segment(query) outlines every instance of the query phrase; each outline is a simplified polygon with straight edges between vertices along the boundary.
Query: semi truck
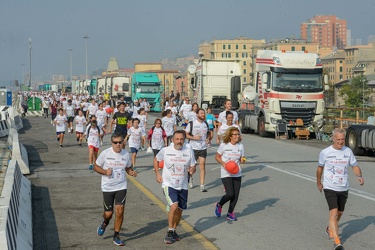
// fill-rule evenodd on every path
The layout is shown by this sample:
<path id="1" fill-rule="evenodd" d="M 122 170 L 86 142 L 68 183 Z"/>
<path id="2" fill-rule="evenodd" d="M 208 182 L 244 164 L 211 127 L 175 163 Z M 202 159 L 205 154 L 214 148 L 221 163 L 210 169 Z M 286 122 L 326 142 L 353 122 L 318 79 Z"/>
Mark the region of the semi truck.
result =
<path id="1" fill-rule="evenodd" d="M 243 95 L 245 101 L 252 103 L 251 109 L 239 109 L 239 125 L 243 132 L 257 132 L 260 136 L 265 137 L 279 129 L 281 125 L 285 125 L 285 130 L 295 130 L 295 122 L 302 119 L 303 122 L 302 129 L 308 128 L 310 132 L 317 132 L 323 125 L 323 112 L 325 108 L 324 97 L 324 86 L 323 82 L 328 82 L 328 78 L 322 75 L 323 70 L 321 61 L 319 57 L 316 53 L 309 53 L 302 51 L 285 51 L 259 50 L 256 57 L 255 72 L 253 81 L 255 86 L 250 86 L 246 87 Z"/>
<path id="2" fill-rule="evenodd" d="M 370 116 L 366 125 L 352 125 L 347 128 L 346 132 L 345 145 L 351 149 L 355 155 L 359 155 L 360 156 L 370 152 L 375 152 L 375 120 L 374 116 Z"/>
<path id="3" fill-rule="evenodd" d="M 193 93 L 192 101 L 198 103 L 199 106 L 205 108 L 209 106 L 213 109 L 213 113 L 216 114 L 223 109 L 223 103 L 225 99 L 232 99 L 232 108 L 237 109 L 239 106 L 239 96 L 241 92 L 241 70 L 240 61 L 234 60 L 223 60 L 205 59 L 201 57 L 196 64 L 188 67 L 188 71 L 190 75 L 190 87 Z"/>
<path id="4" fill-rule="evenodd" d="M 150 105 L 150 111 L 161 112 L 161 94 L 163 91 L 160 81 L 156 73 L 138 72 L 133 74 L 132 78 L 131 93 L 132 101 L 142 99 L 146 99 Z"/>
<path id="5" fill-rule="evenodd" d="M 126 76 L 113 76 L 115 77 L 111 77 L 111 91 L 109 94 L 112 96 L 116 97 L 127 96 L 131 96 L 130 85 L 130 77 Z"/>

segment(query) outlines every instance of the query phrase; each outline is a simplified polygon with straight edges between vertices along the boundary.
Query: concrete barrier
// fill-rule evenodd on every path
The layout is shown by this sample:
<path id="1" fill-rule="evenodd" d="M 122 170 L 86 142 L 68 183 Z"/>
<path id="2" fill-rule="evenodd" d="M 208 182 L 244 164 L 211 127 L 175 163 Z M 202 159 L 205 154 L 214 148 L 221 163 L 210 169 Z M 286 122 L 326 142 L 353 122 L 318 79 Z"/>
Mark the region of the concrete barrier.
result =
<path id="1" fill-rule="evenodd" d="M 0 198 L 0 249 L 33 249 L 32 228 L 32 217 L 31 194 L 31 183 L 27 178 L 23 176 L 16 160 L 10 160 L 7 169 L 3 187 Z"/>
<path id="2" fill-rule="evenodd" d="M 5 136 L 9 135 L 9 130 L 10 126 L 9 125 L 9 121 L 7 120 L 1 120 L 0 123 L 0 137 L 7 137 Z"/>
<path id="3" fill-rule="evenodd" d="M 17 130 L 13 128 L 10 128 L 8 138 L 8 144 L 11 148 L 11 159 L 17 161 L 18 165 L 21 170 L 22 174 L 30 174 L 29 166 L 28 155 L 27 151 L 23 144 L 19 142 L 19 139 Z"/>

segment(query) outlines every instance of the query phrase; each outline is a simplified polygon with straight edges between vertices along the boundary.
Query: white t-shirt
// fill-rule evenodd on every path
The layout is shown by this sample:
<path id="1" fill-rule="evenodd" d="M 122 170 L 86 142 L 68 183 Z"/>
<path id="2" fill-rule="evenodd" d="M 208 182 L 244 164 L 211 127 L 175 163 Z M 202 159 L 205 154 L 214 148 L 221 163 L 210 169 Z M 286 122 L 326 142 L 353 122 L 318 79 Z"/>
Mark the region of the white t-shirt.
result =
<path id="1" fill-rule="evenodd" d="M 226 112 L 228 111 L 223 111 L 219 114 L 218 118 L 218 122 L 222 122 L 220 123 L 225 124 L 227 123 L 226 116 Z M 238 113 L 236 111 L 230 110 L 230 111 L 233 115 L 233 124 L 235 124 L 238 120 Z"/>
<path id="2" fill-rule="evenodd" d="M 192 110 L 192 105 L 190 104 L 185 104 L 185 103 L 181 105 L 180 110 L 181 111 L 182 111 L 183 116 L 186 120 L 187 118 L 187 116 L 188 112 Z"/>
<path id="3" fill-rule="evenodd" d="M 194 111 L 189 111 L 186 115 L 185 117 L 189 122 L 192 121 L 196 120 L 197 113 Z"/>
<path id="4" fill-rule="evenodd" d="M 134 127 L 130 127 L 127 132 L 127 133 L 129 136 L 129 147 L 130 147 L 134 148 L 138 150 L 141 146 L 141 142 L 142 136 L 144 136 L 146 135 L 143 129 L 139 127 L 136 130 Z"/>
<path id="5" fill-rule="evenodd" d="M 164 147 L 163 132 L 163 131 L 161 127 L 159 128 L 155 127 L 152 134 L 151 139 L 151 145 L 152 149 L 159 150 L 160 150 Z"/>
<path id="6" fill-rule="evenodd" d="M 73 102 L 75 106 L 75 109 L 80 109 L 81 100 L 80 102 L 80 100 L 76 100 Z"/>
<path id="7" fill-rule="evenodd" d="M 57 115 L 54 120 L 55 122 L 56 120 L 56 132 L 65 132 L 66 128 L 67 117 L 64 115 L 60 116 L 62 115 Z"/>
<path id="8" fill-rule="evenodd" d="M 189 144 L 191 145 L 192 149 L 197 150 L 202 150 L 207 149 L 207 143 L 206 143 L 208 128 L 206 122 L 202 121 L 202 122 L 197 121 L 199 120 L 194 120 L 193 123 L 192 135 L 194 136 L 199 134 L 201 136 L 199 140 L 190 140 Z M 188 135 L 190 132 L 190 122 L 189 122 L 185 130 Z"/>
<path id="9" fill-rule="evenodd" d="M 83 111 L 87 111 L 88 109 L 89 103 L 87 102 L 82 102 L 82 109 Z"/>
<path id="10" fill-rule="evenodd" d="M 68 103 L 65 107 L 65 111 L 68 118 L 73 117 L 74 117 L 74 112 L 75 108 L 74 107 L 71 103 L 70 106 Z"/>
<path id="11" fill-rule="evenodd" d="M 101 186 L 103 192 L 110 192 L 127 189 L 127 182 L 126 173 L 125 169 L 131 167 L 131 159 L 129 153 L 123 149 L 119 154 L 113 151 L 112 147 L 111 147 L 104 150 L 99 156 L 96 161 L 97 165 L 102 167 L 105 170 L 112 168 L 112 175 L 110 176 L 102 175 Z"/>
<path id="12" fill-rule="evenodd" d="M 331 145 L 320 152 L 319 159 L 319 166 L 324 166 L 323 175 L 323 188 L 341 192 L 349 189 L 348 172 L 348 167 L 358 166 L 357 161 L 351 149 L 345 146 L 340 150 L 336 150 Z"/>
<path id="13" fill-rule="evenodd" d="M 164 166 L 163 170 L 162 175 L 163 180 L 162 187 L 170 187 L 179 190 L 183 189 L 188 190 L 188 168 L 196 165 L 196 162 L 193 151 L 189 148 L 183 146 L 181 150 L 176 150 L 172 144 L 171 146 L 162 148 L 158 154 L 155 156 L 158 161 L 164 160 Z"/>
<path id="14" fill-rule="evenodd" d="M 88 107 L 89 116 L 90 115 L 95 115 L 98 109 L 98 106 L 96 104 L 94 105 L 91 103 Z"/>
<path id="15" fill-rule="evenodd" d="M 50 102 L 47 100 L 43 100 L 42 103 L 43 108 L 49 108 Z"/>
<path id="16" fill-rule="evenodd" d="M 103 132 L 102 131 L 99 127 L 100 126 L 96 126 L 96 128 L 95 128 L 90 125 L 88 126 L 87 126 L 85 134 L 87 139 L 88 146 L 92 146 L 96 148 L 99 148 L 100 146 L 100 136 Z"/>
<path id="17" fill-rule="evenodd" d="M 166 116 L 162 118 L 162 125 L 164 129 L 167 136 L 172 136 L 174 132 L 174 126 L 176 122 L 176 119 L 173 117 L 172 116 L 168 118 L 167 116 Z"/>
<path id="18" fill-rule="evenodd" d="M 95 116 L 96 116 L 98 125 L 101 127 L 105 124 L 105 117 L 107 117 L 107 112 L 104 110 L 97 110 Z"/>
<path id="19" fill-rule="evenodd" d="M 86 122 L 86 118 L 83 116 L 76 115 L 74 120 L 76 125 L 75 128 L 76 132 L 84 133 L 85 129 L 84 129 Z"/>
<path id="20" fill-rule="evenodd" d="M 147 122 L 147 120 L 146 115 L 137 115 L 136 118 L 138 118 L 140 120 L 139 127 L 140 127 L 144 128 Z"/>
<path id="21" fill-rule="evenodd" d="M 138 110 L 142 107 L 137 106 L 133 106 L 131 110 L 132 113 L 133 111 L 132 118 L 136 118 L 138 115 Z"/>
<path id="22" fill-rule="evenodd" d="M 221 159 L 225 162 L 231 161 L 235 161 L 239 167 L 239 172 L 236 174 L 232 174 L 228 172 L 222 167 L 221 168 L 221 178 L 230 177 L 239 177 L 242 175 L 241 171 L 240 160 L 244 155 L 244 149 L 243 144 L 239 143 L 238 143 L 234 145 L 230 143 L 221 143 L 217 151 L 218 154 L 222 155 Z"/>

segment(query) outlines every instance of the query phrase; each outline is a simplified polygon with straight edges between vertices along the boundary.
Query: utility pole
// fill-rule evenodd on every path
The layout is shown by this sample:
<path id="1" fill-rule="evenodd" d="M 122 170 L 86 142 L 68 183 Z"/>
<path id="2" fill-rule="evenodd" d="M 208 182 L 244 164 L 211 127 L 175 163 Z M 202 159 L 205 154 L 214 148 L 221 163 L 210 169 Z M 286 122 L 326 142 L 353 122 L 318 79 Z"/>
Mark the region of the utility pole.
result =
<path id="1" fill-rule="evenodd" d="M 32 47 L 32 41 L 30 37 L 29 40 L 29 54 L 30 62 L 28 63 L 30 63 L 29 67 L 30 65 L 29 72 L 29 83 L 28 85 L 30 91 L 31 85 L 31 65 L 32 61 L 31 59 L 32 53 L 31 55 Z"/>

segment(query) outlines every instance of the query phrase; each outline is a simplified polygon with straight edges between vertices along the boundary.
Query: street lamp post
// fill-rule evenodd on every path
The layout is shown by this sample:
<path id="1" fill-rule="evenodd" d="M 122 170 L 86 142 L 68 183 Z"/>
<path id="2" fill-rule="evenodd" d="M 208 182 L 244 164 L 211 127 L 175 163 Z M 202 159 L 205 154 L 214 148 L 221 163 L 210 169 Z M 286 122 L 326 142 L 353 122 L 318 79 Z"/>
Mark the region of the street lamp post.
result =
<path id="1" fill-rule="evenodd" d="M 70 63 L 70 81 L 72 84 L 72 51 L 74 50 L 70 49 L 69 49 Z"/>
<path id="2" fill-rule="evenodd" d="M 86 77 L 85 79 L 87 85 L 88 75 L 88 46 L 87 42 L 89 38 L 86 33 L 85 37 L 83 37 L 86 41 Z"/>
<path id="3" fill-rule="evenodd" d="M 364 107 L 365 103 L 364 94 L 364 81 L 362 78 L 362 103 L 363 101 L 362 106 L 362 119 L 364 119 Z"/>
<path id="4" fill-rule="evenodd" d="M 29 75 L 29 83 L 28 85 L 30 91 L 31 83 L 31 61 L 32 63 L 31 57 L 32 53 L 31 55 L 32 47 L 32 41 L 30 37 L 29 40 L 29 60 L 30 58 L 29 65 L 30 63 L 29 68 L 30 66 Z"/>

